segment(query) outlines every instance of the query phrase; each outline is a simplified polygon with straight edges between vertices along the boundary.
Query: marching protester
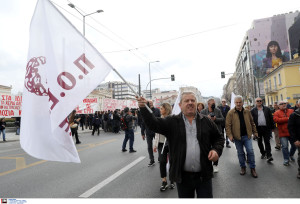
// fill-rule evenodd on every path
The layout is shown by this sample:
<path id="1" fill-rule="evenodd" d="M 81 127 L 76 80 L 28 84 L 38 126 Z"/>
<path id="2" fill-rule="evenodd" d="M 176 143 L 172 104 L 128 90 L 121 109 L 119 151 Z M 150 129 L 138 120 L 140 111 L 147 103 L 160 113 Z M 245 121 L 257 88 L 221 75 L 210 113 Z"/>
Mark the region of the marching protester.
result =
<path id="1" fill-rule="evenodd" d="M 197 110 L 199 113 L 205 108 L 203 103 L 199 102 L 197 104 Z"/>
<path id="2" fill-rule="evenodd" d="M 79 141 L 78 132 L 78 126 L 80 119 L 81 118 L 77 118 L 76 120 L 76 110 L 73 110 L 70 116 L 69 121 L 71 132 L 73 137 L 75 134 L 76 144 L 80 144 L 81 142 Z"/>
<path id="3" fill-rule="evenodd" d="M 279 151 L 280 149 L 281 151 L 281 145 L 279 137 L 279 133 L 276 121 L 275 124 L 273 131 L 275 136 L 275 142 L 276 144 L 275 149 Z M 278 102 L 274 102 L 274 110 L 272 114 L 274 119 L 274 113 L 278 110 L 279 110 Z"/>
<path id="4" fill-rule="evenodd" d="M 209 98 L 207 104 L 208 102 L 208 107 L 201 111 L 202 112 L 200 113 L 205 115 L 213 121 L 217 126 L 220 132 L 222 132 L 222 128 L 221 126 L 223 122 L 224 124 L 224 119 L 222 113 L 221 115 L 221 111 L 217 108 L 216 109 L 215 100 L 213 98 Z M 218 160 L 214 162 L 213 163 L 213 167 L 214 173 L 217 173 L 219 171 L 217 165 L 218 167 Z"/>
<path id="5" fill-rule="evenodd" d="M 155 162 L 153 152 L 153 140 L 155 136 L 155 132 L 151 131 L 143 121 L 142 120 L 141 129 L 141 134 L 144 141 L 145 137 L 145 131 L 146 133 L 146 138 L 148 150 L 149 157 L 150 161 L 148 165 L 148 167 L 154 166 L 155 164 Z M 161 114 L 158 108 L 155 108 L 152 101 L 149 101 L 148 105 L 151 110 L 152 110 L 155 117 L 161 117 Z"/>
<path id="6" fill-rule="evenodd" d="M 136 117 L 132 116 L 132 112 L 131 111 L 130 112 L 128 107 L 127 106 L 124 110 L 124 118 L 127 128 L 125 130 L 125 137 L 123 141 L 122 148 L 122 152 L 126 152 L 127 151 L 126 147 L 128 139 L 129 141 L 129 153 L 134 153 L 137 151 L 133 149 L 134 139 L 133 120 L 136 120 Z"/>
<path id="7" fill-rule="evenodd" d="M 118 111 L 119 110 L 115 110 L 113 114 L 113 132 L 115 133 L 119 133 L 120 129 L 120 117 Z"/>
<path id="8" fill-rule="evenodd" d="M 6 140 L 5 135 L 6 137 L 5 130 L 6 125 L 5 118 L 2 118 L 0 121 L 0 136 L 2 132 L 3 141 L 5 142 Z"/>
<path id="9" fill-rule="evenodd" d="M 294 142 L 294 143 L 298 150 L 298 171 L 297 178 L 300 179 L 300 107 L 298 107 L 290 116 L 288 123 L 288 128 L 290 135 Z M 299 105 L 300 103 L 300 99 L 297 101 Z"/>
<path id="10" fill-rule="evenodd" d="M 258 135 L 254 121 L 249 110 L 243 108 L 243 97 L 238 95 L 234 97 L 235 108 L 231 109 L 228 113 L 226 117 L 226 121 L 225 126 L 226 132 L 231 142 L 234 142 L 236 147 L 240 166 L 241 168 L 240 175 L 246 175 L 246 166 L 245 162 L 246 158 L 245 156 L 244 147 L 246 148 L 247 154 L 247 158 L 249 162 L 252 176 L 256 179 L 258 177 L 255 169 L 255 157 L 251 138 L 253 134 L 256 138 Z"/>
<path id="11" fill-rule="evenodd" d="M 256 97 L 256 107 L 254 107 L 251 111 L 252 116 L 257 129 L 258 135 L 258 146 L 260 150 L 261 155 L 261 159 L 263 159 L 267 158 L 268 163 L 269 162 L 273 161 L 273 158 L 271 153 L 271 149 L 270 140 L 272 136 L 272 131 L 274 128 L 274 123 L 272 113 L 269 107 L 263 106 L 262 100 L 259 96 L 257 99 Z M 264 140 L 264 144 L 263 146 L 263 142 Z"/>
<path id="12" fill-rule="evenodd" d="M 213 171 L 212 162 L 218 160 L 222 153 L 224 145 L 224 139 L 218 129 L 214 122 L 204 115 L 197 113 L 197 103 L 195 94 L 192 92 L 183 92 L 180 96 L 180 101 L 179 106 L 181 110 L 181 114 L 170 116 L 165 118 L 155 117 L 154 114 L 150 113 L 145 106 L 147 100 L 142 97 L 137 97 L 138 102 L 143 120 L 146 125 L 150 130 L 163 135 L 167 137 L 171 157 L 170 158 L 170 167 L 169 174 L 170 180 L 176 182 L 178 194 L 179 198 L 194 198 L 196 193 L 198 198 L 213 198 L 212 183 Z"/>
<path id="13" fill-rule="evenodd" d="M 294 156 L 295 150 L 296 152 L 296 147 L 293 140 L 290 136 L 288 129 L 288 121 L 291 114 L 293 113 L 293 109 L 288 109 L 287 107 L 287 103 L 284 101 L 280 101 L 279 104 L 279 110 L 277 110 L 274 114 L 273 118 L 276 123 L 277 123 L 279 134 L 280 140 L 282 147 L 282 151 L 284 160 L 283 165 L 288 166 L 289 166 L 289 161 L 291 158 L 291 161 L 295 161 Z M 289 148 L 288 142 L 290 142 L 291 146 L 290 151 Z"/>
<path id="14" fill-rule="evenodd" d="M 95 131 L 98 131 L 98 134 L 97 134 L 99 137 L 100 131 L 99 129 L 101 124 L 101 120 L 100 115 L 98 111 L 96 111 L 93 118 L 92 123 L 93 127 L 92 136 L 94 136 Z"/>
<path id="15" fill-rule="evenodd" d="M 230 108 L 226 103 L 226 99 L 222 99 L 221 101 L 221 105 L 217 107 L 220 109 L 224 119 L 224 121 L 221 125 L 223 135 L 225 135 L 225 122 L 227 114 L 230 110 Z M 231 148 L 229 141 L 229 139 L 227 135 L 226 136 L 226 146 L 227 148 Z"/>
<path id="16" fill-rule="evenodd" d="M 162 184 L 160 188 L 160 191 L 165 191 L 168 187 L 167 178 L 167 166 L 168 156 L 170 159 L 168 142 L 165 136 L 160 134 L 156 134 L 155 136 L 154 143 L 153 151 L 156 152 L 158 151 L 160 166 L 160 173 L 162 180 Z M 162 118 L 166 118 L 167 116 L 171 115 L 172 111 L 172 108 L 170 104 L 168 103 L 163 103 L 160 109 Z M 175 185 L 173 181 L 170 181 L 170 187 L 168 188 L 173 189 L 175 186 Z"/>
<path id="17" fill-rule="evenodd" d="M 107 111 L 105 111 L 102 117 L 103 117 L 103 121 L 102 119 L 104 126 L 103 125 L 104 132 L 106 132 L 108 131 L 108 124 L 109 116 Z"/>
<path id="18" fill-rule="evenodd" d="M 80 119 L 79 123 L 80 121 L 80 127 L 82 128 L 82 132 L 84 130 L 85 118 L 86 120 L 85 114 L 80 114 Z"/>

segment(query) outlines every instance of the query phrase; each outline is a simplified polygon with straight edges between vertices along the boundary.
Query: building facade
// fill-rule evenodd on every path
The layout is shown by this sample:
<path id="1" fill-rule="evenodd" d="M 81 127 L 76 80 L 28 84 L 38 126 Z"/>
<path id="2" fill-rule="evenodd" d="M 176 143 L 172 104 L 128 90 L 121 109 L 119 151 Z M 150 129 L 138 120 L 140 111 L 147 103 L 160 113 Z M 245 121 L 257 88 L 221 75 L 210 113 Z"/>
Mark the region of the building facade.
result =
<path id="1" fill-rule="evenodd" d="M 129 87 L 125 82 L 118 81 L 114 81 L 112 82 L 107 82 L 99 85 L 96 89 L 97 90 L 108 90 L 112 92 L 112 98 L 115 99 L 122 99 L 120 100 L 127 99 L 135 99 L 135 94 Z M 128 83 L 133 89 L 137 94 L 138 92 L 138 85 L 128 82 Z"/>
<path id="2" fill-rule="evenodd" d="M 244 98 L 246 103 L 250 105 L 254 105 L 255 98 L 259 96 L 265 99 L 266 84 L 263 82 L 265 77 L 275 69 L 279 68 L 283 64 L 298 56 L 300 45 L 299 46 L 300 38 L 299 32 L 300 28 L 300 15 L 299 11 L 276 15 L 275 16 L 256 20 L 253 21 L 251 28 L 247 31 L 245 36 L 242 41 L 241 46 L 236 61 L 235 73 L 236 79 L 235 78 L 236 85 L 234 91 L 235 95 L 242 95 Z M 223 94 L 224 96 L 228 95 L 229 90 L 225 90 Z"/>
<path id="3" fill-rule="evenodd" d="M 299 57 L 288 62 L 284 63 L 265 77 L 263 79 L 265 90 L 265 101 L 266 105 L 274 104 L 274 102 L 283 101 L 287 101 L 293 106 L 295 105 L 296 101 L 300 99 L 300 59 Z"/>

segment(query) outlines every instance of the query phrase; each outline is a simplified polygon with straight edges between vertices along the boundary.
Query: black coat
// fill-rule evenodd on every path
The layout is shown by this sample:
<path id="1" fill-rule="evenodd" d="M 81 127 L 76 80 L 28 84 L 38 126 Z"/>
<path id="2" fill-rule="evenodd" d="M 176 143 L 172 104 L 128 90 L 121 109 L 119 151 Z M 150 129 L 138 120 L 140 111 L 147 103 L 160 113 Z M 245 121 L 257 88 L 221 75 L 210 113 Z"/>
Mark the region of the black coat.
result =
<path id="1" fill-rule="evenodd" d="M 141 121 L 141 135 L 145 135 L 145 131 L 146 131 L 146 135 L 149 136 L 153 136 L 153 137 L 155 136 L 155 132 L 151 131 L 146 125 L 142 119 Z M 157 108 L 153 108 L 150 110 L 152 110 L 155 117 L 161 117 L 161 114 L 159 109 Z"/>
<path id="2" fill-rule="evenodd" d="M 290 115 L 288 122 L 288 128 L 290 135 L 294 140 L 295 141 L 300 141 L 300 108 L 297 109 L 297 110 Z"/>
<path id="3" fill-rule="evenodd" d="M 275 124 L 273 120 L 273 116 L 271 111 L 269 107 L 263 106 L 263 111 L 265 116 L 266 124 L 269 129 L 273 129 L 275 128 Z M 253 118 L 254 122 L 257 128 L 258 126 L 258 111 L 257 107 L 255 107 L 251 110 L 251 114 Z"/>
<path id="4" fill-rule="evenodd" d="M 181 183 L 182 181 L 182 174 L 184 166 L 186 154 L 186 136 L 185 125 L 182 114 L 169 116 L 165 118 L 157 118 L 152 114 L 145 108 L 141 108 L 141 114 L 145 123 L 149 129 L 157 133 L 159 133 L 167 137 L 169 144 L 170 156 L 170 180 Z M 201 114 L 197 113 L 196 123 L 197 129 L 197 137 L 200 147 L 200 161 L 201 169 L 200 176 L 203 179 L 209 179 L 213 177 L 212 161 L 209 161 L 208 158 L 209 151 L 213 149 L 221 156 L 223 150 L 224 144 L 224 138 L 218 129 L 215 123 L 206 116 Z"/>

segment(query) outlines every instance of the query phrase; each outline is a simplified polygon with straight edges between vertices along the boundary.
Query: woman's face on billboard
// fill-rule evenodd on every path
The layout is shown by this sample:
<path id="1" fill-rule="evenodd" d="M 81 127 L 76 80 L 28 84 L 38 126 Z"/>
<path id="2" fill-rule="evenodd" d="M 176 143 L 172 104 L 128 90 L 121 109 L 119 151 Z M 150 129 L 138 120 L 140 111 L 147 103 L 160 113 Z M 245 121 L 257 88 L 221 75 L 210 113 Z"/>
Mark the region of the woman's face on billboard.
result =
<path id="1" fill-rule="evenodd" d="M 272 45 L 268 47 L 270 48 L 269 49 L 272 54 L 276 54 L 277 50 L 278 50 L 278 46 L 276 45 Z"/>

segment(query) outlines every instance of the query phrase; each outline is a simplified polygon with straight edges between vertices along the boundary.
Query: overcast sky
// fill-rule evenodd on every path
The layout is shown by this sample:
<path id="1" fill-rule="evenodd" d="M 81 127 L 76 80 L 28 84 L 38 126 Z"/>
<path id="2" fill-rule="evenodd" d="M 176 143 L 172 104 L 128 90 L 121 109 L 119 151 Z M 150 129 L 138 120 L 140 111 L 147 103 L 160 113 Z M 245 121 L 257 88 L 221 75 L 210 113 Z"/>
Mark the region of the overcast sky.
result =
<path id="1" fill-rule="evenodd" d="M 182 86 L 196 86 L 204 96 L 221 96 L 223 86 L 231 75 L 227 75 L 225 79 L 221 79 L 220 72 L 234 73 L 237 55 L 243 39 L 253 20 L 262 18 L 271 17 L 276 14 L 286 13 L 293 11 L 300 10 L 300 0 L 272 1 L 250 0 L 252 1 L 230 0 L 201 1 L 197 0 L 84 0 L 53 0 L 56 6 L 74 25 L 81 33 L 83 28 L 82 16 L 74 9 L 67 5 L 72 2 L 82 13 L 88 14 L 100 9 L 105 11 L 101 13 L 97 13 L 86 17 L 86 37 L 120 73 L 127 81 L 138 84 L 138 74 L 141 75 L 142 90 L 144 90 L 149 81 L 149 62 L 160 60 L 156 63 L 151 63 L 151 79 L 167 78 L 174 74 L 177 81 L 173 82 L 169 79 L 156 80 L 152 82 L 152 88 L 159 88 L 163 90 L 177 90 Z M 27 59 L 30 21 L 34 11 L 36 0 L 0 0 L 1 4 L 0 11 L 0 85 L 12 86 L 14 94 L 23 90 L 23 84 Z M 115 73 L 111 72 L 105 81 L 120 80 Z"/>

